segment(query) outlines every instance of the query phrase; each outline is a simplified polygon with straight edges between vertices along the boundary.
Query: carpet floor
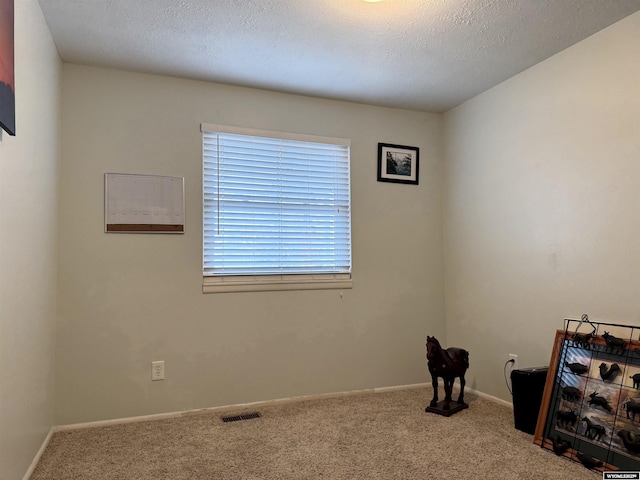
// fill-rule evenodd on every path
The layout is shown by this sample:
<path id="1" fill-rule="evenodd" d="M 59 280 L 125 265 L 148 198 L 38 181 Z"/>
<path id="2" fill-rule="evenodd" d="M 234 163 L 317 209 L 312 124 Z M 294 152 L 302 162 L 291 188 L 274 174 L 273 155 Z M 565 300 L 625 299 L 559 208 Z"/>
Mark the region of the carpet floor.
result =
<path id="1" fill-rule="evenodd" d="M 187 414 L 175 418 L 63 431 L 54 433 L 30 480 L 104 480 L 297 479 L 448 479 L 553 480 L 600 479 L 602 475 L 535 445 L 532 436 L 513 428 L 513 410 L 473 394 L 466 395 L 470 407 L 448 418 L 423 411 L 433 394 L 430 386 L 379 393 L 363 393 L 318 399 L 271 403 L 250 408 L 234 408 Z M 226 423 L 220 417 L 257 411 L 262 415 L 258 418 Z"/>

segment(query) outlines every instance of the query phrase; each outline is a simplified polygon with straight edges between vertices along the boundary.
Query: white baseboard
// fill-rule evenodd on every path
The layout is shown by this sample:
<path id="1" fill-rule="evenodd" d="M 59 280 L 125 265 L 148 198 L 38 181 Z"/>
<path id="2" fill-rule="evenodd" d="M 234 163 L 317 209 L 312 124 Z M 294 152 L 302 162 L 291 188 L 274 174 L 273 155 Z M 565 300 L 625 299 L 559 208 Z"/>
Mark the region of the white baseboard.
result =
<path id="1" fill-rule="evenodd" d="M 374 388 L 373 391 L 375 393 L 381 393 L 394 391 L 405 390 L 409 389 L 422 388 L 426 387 L 430 385 L 429 383 L 420 383 L 418 384 L 413 384 L 396 386 L 382 387 Z"/>
<path id="2" fill-rule="evenodd" d="M 485 393 L 469 388 L 465 388 L 465 390 L 473 393 L 483 398 L 510 408 L 513 409 L 513 404 L 510 402 L 506 401 L 494 396 L 489 395 Z"/>
<path id="3" fill-rule="evenodd" d="M 324 399 L 340 397 L 350 395 L 355 395 L 371 393 L 380 393 L 412 389 L 429 387 L 431 383 L 419 383 L 414 384 L 380 387 L 369 389 L 346 391 L 293 397 L 262 401 L 221 406 L 191 410 L 122 418 L 107 420 L 73 424 L 62 425 L 53 427 L 52 432 L 74 430 L 147 421 L 166 419 L 194 415 L 210 413 L 235 408 L 258 408 L 262 406 L 276 405 L 293 402 Z M 512 404 L 496 397 L 468 388 L 466 390 L 486 399 L 506 406 L 512 408 Z"/>
<path id="4" fill-rule="evenodd" d="M 414 384 L 397 386 L 374 388 L 373 391 L 375 393 L 379 393 L 391 391 L 403 390 L 417 388 L 422 388 L 427 387 L 432 385 L 429 383 L 422 383 L 418 384 Z M 513 404 L 510 402 L 501 399 L 473 389 L 465 386 L 465 392 L 472 393 L 478 396 L 488 400 L 505 406 L 513 409 Z M 454 391 L 459 391 L 459 386 L 456 384 L 454 387 Z"/>
<path id="5" fill-rule="evenodd" d="M 49 443 L 54 432 L 54 428 L 51 428 L 48 433 L 43 442 L 40 448 L 34 457 L 29 467 L 23 477 L 23 480 L 29 480 L 42 456 L 46 448 Z"/>

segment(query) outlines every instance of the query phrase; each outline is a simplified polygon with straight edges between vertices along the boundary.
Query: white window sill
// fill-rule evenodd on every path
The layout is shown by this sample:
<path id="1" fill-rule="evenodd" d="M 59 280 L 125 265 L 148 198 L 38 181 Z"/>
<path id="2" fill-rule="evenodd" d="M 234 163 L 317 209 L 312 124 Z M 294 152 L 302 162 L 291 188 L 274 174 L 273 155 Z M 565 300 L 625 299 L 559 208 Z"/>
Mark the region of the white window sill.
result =
<path id="1" fill-rule="evenodd" d="M 350 274 L 328 274 L 326 275 L 280 275 L 258 276 L 238 276 L 216 277 L 211 276 L 203 277 L 203 293 L 257 292 L 266 291 L 318 290 L 333 289 L 352 289 L 352 280 Z"/>

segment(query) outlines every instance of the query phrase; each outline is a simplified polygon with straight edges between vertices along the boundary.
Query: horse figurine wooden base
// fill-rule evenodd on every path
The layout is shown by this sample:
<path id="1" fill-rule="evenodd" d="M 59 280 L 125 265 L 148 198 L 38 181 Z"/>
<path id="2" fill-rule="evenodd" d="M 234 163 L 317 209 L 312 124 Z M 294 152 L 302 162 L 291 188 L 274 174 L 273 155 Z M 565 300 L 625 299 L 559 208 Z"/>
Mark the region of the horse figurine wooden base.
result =
<path id="1" fill-rule="evenodd" d="M 443 349 L 438 341 L 435 337 L 427 336 L 427 344 L 426 342 L 428 368 L 432 378 L 432 384 L 434 392 L 434 396 L 429 406 L 424 411 L 436 413 L 447 417 L 453 414 L 468 407 L 464 400 L 465 374 L 469 366 L 469 352 L 461 348 L 454 347 Z M 456 377 L 460 378 L 460 392 L 457 401 L 457 405 L 451 405 L 452 399 L 452 388 Z M 443 378 L 445 397 L 443 401 L 438 402 L 438 377 Z"/>

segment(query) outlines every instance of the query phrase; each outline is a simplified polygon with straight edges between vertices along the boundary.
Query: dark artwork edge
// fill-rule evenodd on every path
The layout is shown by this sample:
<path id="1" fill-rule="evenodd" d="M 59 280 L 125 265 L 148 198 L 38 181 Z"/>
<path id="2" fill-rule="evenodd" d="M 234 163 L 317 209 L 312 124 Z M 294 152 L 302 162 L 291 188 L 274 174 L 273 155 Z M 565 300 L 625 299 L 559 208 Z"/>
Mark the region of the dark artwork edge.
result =
<path id="1" fill-rule="evenodd" d="M 15 136 L 15 95 L 10 85 L 9 85 L 4 82 L 0 82 L 0 104 L 1 108 L 0 115 L 0 126 L 10 134 L 10 135 Z"/>

